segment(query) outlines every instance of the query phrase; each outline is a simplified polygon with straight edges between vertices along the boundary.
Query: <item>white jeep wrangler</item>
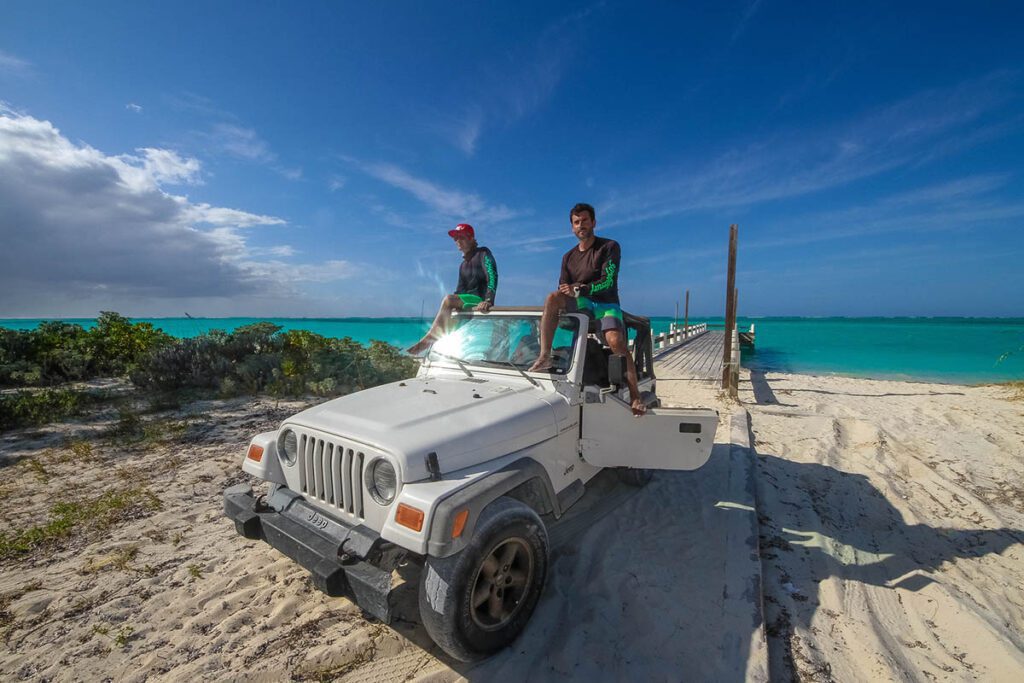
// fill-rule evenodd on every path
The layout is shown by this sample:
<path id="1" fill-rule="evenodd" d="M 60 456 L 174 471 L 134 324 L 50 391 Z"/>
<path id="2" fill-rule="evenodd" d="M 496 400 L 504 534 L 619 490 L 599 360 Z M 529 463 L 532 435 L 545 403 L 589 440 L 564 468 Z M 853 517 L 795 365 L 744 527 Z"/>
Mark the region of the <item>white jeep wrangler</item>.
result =
<path id="1" fill-rule="evenodd" d="M 649 410 L 642 419 L 632 416 L 624 380 L 625 358 L 612 355 L 588 330 L 588 318 L 580 313 L 561 316 L 552 348 L 556 366 L 553 372 L 525 372 L 538 354 L 539 308 L 496 308 L 487 314 L 457 314 L 452 331 L 433 345 L 416 377 L 333 399 L 286 419 L 278 430 L 256 435 L 243 462 L 243 471 L 270 483 L 266 496 L 255 496 L 249 483 L 225 490 L 224 511 L 243 537 L 264 540 L 311 571 L 315 587 L 333 596 L 348 595 L 365 611 L 387 623 L 391 617 L 392 571 L 404 560 L 422 561 L 418 600 L 421 619 L 432 639 L 451 656 L 466 661 L 481 658 L 509 644 L 525 627 L 544 587 L 550 549 L 544 520 L 557 519 L 584 494 L 585 484 L 604 468 L 613 468 L 627 484 L 644 485 L 653 469 L 690 470 L 702 466 L 709 458 L 718 422 L 717 412 L 706 409 L 661 408 L 656 396 L 649 320 L 626 314 L 641 392 Z"/>

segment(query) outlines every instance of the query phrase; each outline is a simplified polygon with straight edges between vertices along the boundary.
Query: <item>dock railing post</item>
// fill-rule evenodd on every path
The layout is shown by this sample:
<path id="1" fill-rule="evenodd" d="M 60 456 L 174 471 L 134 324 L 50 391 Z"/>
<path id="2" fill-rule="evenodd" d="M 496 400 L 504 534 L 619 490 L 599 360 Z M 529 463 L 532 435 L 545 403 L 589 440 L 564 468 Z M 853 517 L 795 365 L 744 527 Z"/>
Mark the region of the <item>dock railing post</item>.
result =
<path id="1" fill-rule="evenodd" d="M 733 386 L 731 374 L 733 370 L 733 332 L 735 328 L 735 273 L 738 237 L 738 227 L 735 223 L 730 228 L 730 234 L 728 258 L 725 324 L 722 388 L 728 391 L 731 396 L 736 397 L 738 392 Z"/>

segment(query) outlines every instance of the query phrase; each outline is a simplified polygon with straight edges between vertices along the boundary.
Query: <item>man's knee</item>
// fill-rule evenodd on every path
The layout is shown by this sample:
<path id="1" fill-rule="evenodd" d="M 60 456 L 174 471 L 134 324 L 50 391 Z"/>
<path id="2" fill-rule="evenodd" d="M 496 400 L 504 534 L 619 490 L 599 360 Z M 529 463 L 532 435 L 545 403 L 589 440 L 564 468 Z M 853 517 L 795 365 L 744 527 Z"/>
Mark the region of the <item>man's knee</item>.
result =
<path id="1" fill-rule="evenodd" d="M 615 327 L 604 331 L 604 336 L 606 342 L 613 352 L 617 354 L 628 355 L 628 350 L 624 334 L 621 328 Z"/>
<path id="2" fill-rule="evenodd" d="M 567 298 L 561 292 L 553 291 L 547 295 L 545 302 L 545 307 L 557 310 L 562 310 L 566 308 L 567 302 Z"/>

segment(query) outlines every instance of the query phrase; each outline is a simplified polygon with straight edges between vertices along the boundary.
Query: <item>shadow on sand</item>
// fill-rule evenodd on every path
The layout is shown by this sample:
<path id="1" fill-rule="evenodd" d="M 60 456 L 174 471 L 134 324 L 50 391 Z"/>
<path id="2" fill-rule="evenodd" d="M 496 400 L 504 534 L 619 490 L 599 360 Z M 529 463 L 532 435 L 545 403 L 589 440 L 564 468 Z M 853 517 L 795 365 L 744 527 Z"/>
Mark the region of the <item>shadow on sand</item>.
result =
<path id="1" fill-rule="evenodd" d="M 866 476 L 844 472 L 826 465 L 799 463 L 753 450 L 717 443 L 706 466 L 693 472 L 659 472 L 647 487 L 638 491 L 616 482 L 604 472 L 589 485 L 587 495 L 560 521 L 551 525 L 552 552 L 546 589 L 527 629 L 511 646 L 485 661 L 468 664 L 450 659 L 434 645 L 419 622 L 416 605 L 417 568 L 410 566 L 394 629 L 448 666 L 451 671 L 431 680 L 451 680 L 460 675 L 471 681 L 514 680 L 644 680 L 743 681 L 751 674 L 746 665 L 765 653 L 752 648 L 766 627 L 771 680 L 832 680 L 828 671 L 818 671 L 791 646 L 794 628 L 808 629 L 821 605 L 818 584 L 832 577 L 884 588 L 917 591 L 939 579 L 934 575 L 945 563 L 1001 552 L 1024 539 L 1019 529 L 950 529 L 907 523 Z M 758 565 L 750 530 L 758 528 L 765 614 L 760 611 L 761 583 L 747 580 L 738 592 L 729 577 L 743 574 L 746 560 Z M 754 514 L 737 490 L 758 488 L 757 521 L 746 525 Z M 790 553 L 800 556 L 801 575 L 789 575 L 779 558 Z M 775 501 L 769 509 L 764 507 L 766 487 L 771 487 Z M 736 476 L 750 479 L 737 489 Z"/>
<path id="2" fill-rule="evenodd" d="M 549 528 L 552 550 L 546 590 L 526 630 L 510 647 L 481 662 L 468 664 L 449 659 L 429 640 L 416 615 L 414 590 L 409 590 L 393 628 L 451 668 L 455 674 L 473 681 L 520 680 L 540 681 L 559 680 L 669 680 L 720 681 L 743 680 L 751 642 L 762 625 L 756 558 L 750 558 L 756 524 L 752 507 L 728 505 L 736 464 L 728 444 L 716 444 L 707 465 L 691 472 L 658 472 L 646 487 L 638 490 L 616 482 L 612 472 L 604 472 L 590 482 L 586 496 Z M 753 480 L 749 480 L 749 503 L 753 503 Z"/>
<path id="3" fill-rule="evenodd" d="M 1018 529 L 957 529 L 905 523 L 902 515 L 864 475 L 846 472 L 818 463 L 800 463 L 750 449 L 757 462 L 758 506 L 766 624 L 772 680 L 832 680 L 830 671 L 810 661 L 794 644 L 794 629 L 812 630 L 812 621 L 821 606 L 820 584 L 832 578 L 884 588 L 916 592 L 933 583 L 944 581 L 942 566 L 959 559 L 971 559 L 1004 552 L 1008 547 L 1024 542 L 1024 533 Z M 969 676 L 967 663 L 961 673 Z M 903 605 L 897 594 L 892 600 Z M 899 636 L 887 633 L 882 638 Z"/>

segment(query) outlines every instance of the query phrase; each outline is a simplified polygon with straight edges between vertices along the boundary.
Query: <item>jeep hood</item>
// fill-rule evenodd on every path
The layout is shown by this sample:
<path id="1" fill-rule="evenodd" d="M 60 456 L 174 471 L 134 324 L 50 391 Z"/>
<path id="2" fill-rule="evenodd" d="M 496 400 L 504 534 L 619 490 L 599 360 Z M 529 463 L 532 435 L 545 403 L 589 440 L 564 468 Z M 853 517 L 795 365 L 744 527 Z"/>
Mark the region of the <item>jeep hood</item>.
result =
<path id="1" fill-rule="evenodd" d="M 425 455 L 436 451 L 442 473 L 448 473 L 522 449 L 556 436 L 559 418 L 567 417 L 568 407 L 563 397 L 529 386 L 477 377 L 471 378 L 417 378 L 380 386 L 335 399 L 297 414 L 284 422 L 332 434 L 342 438 L 357 441 L 391 454 L 397 458 L 403 480 L 409 483 L 428 477 Z"/>

